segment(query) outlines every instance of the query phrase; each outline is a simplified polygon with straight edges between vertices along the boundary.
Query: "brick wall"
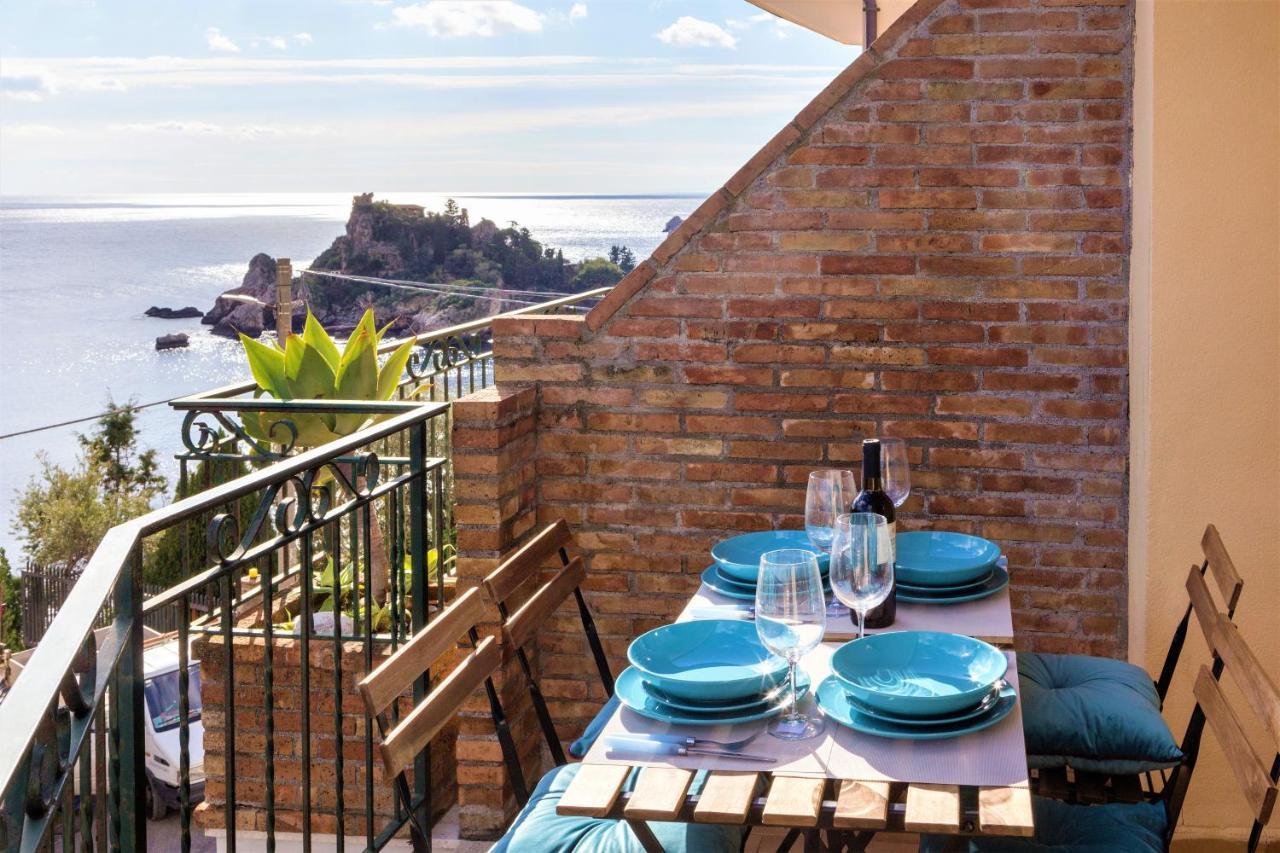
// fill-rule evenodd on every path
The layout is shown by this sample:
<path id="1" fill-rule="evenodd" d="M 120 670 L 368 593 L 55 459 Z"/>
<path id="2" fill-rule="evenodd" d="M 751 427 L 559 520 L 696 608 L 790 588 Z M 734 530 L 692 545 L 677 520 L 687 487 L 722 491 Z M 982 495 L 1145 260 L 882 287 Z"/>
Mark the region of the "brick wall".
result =
<path id="1" fill-rule="evenodd" d="M 711 543 L 735 531 L 801 525 L 806 474 L 815 467 L 854 464 L 859 438 L 876 434 L 905 437 L 911 449 L 914 491 L 902 514 L 903 525 L 975 532 L 1001 542 L 1010 558 L 1020 647 L 1120 655 L 1126 644 L 1127 276 L 1133 6 L 1129 0 L 921 0 L 702 206 L 585 318 L 521 317 L 495 322 L 498 382 L 511 387 L 538 385 L 536 512 L 542 520 L 564 515 L 575 529 L 608 648 L 619 664 L 631 637 L 671 618 L 696 586 Z M 589 663 L 566 629 L 543 637 L 543 677 L 581 684 L 579 693 L 600 696 Z M 582 718 L 580 701 L 564 701 L 556 711 L 569 721 Z"/>
<path id="2" fill-rule="evenodd" d="M 473 588 L 534 530 L 536 499 L 536 389 L 531 387 L 507 393 L 490 388 L 457 400 L 452 407 L 453 425 L 454 505 L 458 534 L 458 590 Z M 463 838 L 481 839 L 498 837 L 518 808 L 495 732 L 486 693 L 479 689 L 462 710 L 457 744 L 459 825 Z M 503 664 L 493 679 L 519 752 L 521 766 L 531 791 L 545 765 L 544 747 L 527 691 L 527 684 L 507 649 Z M 497 634 L 497 611 L 490 606 L 490 621 L 482 627 L 484 634 Z M 544 694 L 557 698 L 567 695 L 543 681 Z M 534 668 L 540 663 L 537 646 L 527 648 Z"/>

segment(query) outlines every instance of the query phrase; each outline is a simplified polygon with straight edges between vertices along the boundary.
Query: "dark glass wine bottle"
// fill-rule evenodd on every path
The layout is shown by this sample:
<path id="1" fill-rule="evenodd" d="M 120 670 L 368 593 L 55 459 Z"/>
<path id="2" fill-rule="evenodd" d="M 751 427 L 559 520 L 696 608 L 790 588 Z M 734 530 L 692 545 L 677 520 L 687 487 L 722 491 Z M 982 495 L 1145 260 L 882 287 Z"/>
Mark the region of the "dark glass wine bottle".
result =
<path id="1" fill-rule="evenodd" d="M 852 502 L 851 511 L 857 513 L 874 513 L 884 516 L 888 523 L 887 542 L 881 541 L 879 551 L 888 550 L 890 561 L 896 552 L 896 521 L 894 504 L 883 488 L 881 445 L 879 440 L 873 438 L 863 440 L 862 489 Z M 865 621 L 865 628 L 884 628 L 893 624 L 896 618 L 896 579 L 885 601 L 868 612 Z"/>

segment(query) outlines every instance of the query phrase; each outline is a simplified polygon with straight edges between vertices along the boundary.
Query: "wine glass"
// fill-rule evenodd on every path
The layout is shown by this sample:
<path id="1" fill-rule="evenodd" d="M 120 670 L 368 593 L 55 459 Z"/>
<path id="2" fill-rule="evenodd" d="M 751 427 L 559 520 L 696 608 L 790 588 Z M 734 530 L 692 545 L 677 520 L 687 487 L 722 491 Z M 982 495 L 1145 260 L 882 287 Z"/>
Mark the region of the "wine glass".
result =
<path id="1" fill-rule="evenodd" d="M 761 557 L 756 592 L 756 625 L 759 638 L 766 648 L 788 662 L 791 698 L 789 711 L 769 726 L 770 734 L 784 740 L 801 740 L 814 737 L 823 730 L 825 723 L 820 717 L 809 717 L 797 710 L 796 673 L 800 659 L 820 643 L 825 633 L 826 609 L 822 582 L 816 555 L 810 551 L 798 549 L 782 549 L 764 553 Z"/>
<path id="2" fill-rule="evenodd" d="M 836 519 L 839 515 L 847 513 L 850 505 L 858 491 L 853 472 L 849 470 L 825 469 L 813 471 L 809 474 L 806 498 L 805 527 L 810 542 L 825 553 L 829 553 Z"/>
<path id="3" fill-rule="evenodd" d="M 896 507 L 901 507 L 908 497 L 911 490 L 909 461 L 905 441 L 899 438 L 881 438 L 882 472 L 885 493 L 890 497 Z"/>
<path id="4" fill-rule="evenodd" d="M 836 523 L 830 569 L 830 578 L 833 594 L 857 614 L 859 640 L 865 635 L 864 625 L 866 614 L 887 599 L 893 585 L 893 562 L 888 543 L 888 522 L 882 515 L 871 513 L 853 513 L 840 516 Z"/>

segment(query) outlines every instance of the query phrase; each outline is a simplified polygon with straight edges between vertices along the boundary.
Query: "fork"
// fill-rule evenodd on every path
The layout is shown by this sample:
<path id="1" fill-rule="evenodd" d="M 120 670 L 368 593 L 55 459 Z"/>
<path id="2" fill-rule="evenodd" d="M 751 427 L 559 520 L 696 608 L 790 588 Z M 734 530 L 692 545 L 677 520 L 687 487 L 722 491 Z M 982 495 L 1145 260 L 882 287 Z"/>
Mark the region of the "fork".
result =
<path id="1" fill-rule="evenodd" d="M 621 733 L 611 736 L 616 739 L 640 743 L 660 743 L 684 747 L 713 746 L 720 749 L 731 751 L 737 751 L 743 749 L 755 739 L 765 729 L 760 729 L 747 737 L 733 741 L 724 741 L 712 739 L 675 735 Z"/>

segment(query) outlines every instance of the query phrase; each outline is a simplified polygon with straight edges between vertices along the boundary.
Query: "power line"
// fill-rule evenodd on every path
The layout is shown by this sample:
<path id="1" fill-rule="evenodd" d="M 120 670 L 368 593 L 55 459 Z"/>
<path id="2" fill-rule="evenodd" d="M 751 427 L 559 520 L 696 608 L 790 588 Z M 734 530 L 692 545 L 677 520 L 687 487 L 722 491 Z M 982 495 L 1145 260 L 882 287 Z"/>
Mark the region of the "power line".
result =
<path id="1" fill-rule="evenodd" d="M 99 420 L 112 413 L 107 411 L 98 414 L 31 428 L 0 435 L 0 440 L 8 439 L 21 436 L 91 421 Z M 128 411 L 136 411 L 170 403 L 180 397 L 176 397 L 122 408 Z"/>
<path id="2" fill-rule="evenodd" d="M 305 269 L 304 272 L 364 283 L 377 284 L 405 290 L 435 293 L 439 295 L 465 295 L 482 296 L 486 294 L 460 294 L 453 290 L 436 288 L 474 288 L 491 292 L 495 289 L 479 285 L 449 285 L 442 283 L 426 283 L 384 279 Z M 99 420 L 112 412 L 108 411 L 92 415 L 26 429 L 0 435 L 0 441 L 36 433 Z M 515 293 L 545 296 L 572 296 L 578 294 L 557 294 L 553 292 L 527 291 L 516 290 L 493 293 L 491 298 L 527 305 L 538 305 L 550 300 L 533 301 L 508 297 L 505 293 Z M 132 412 L 170 403 L 187 395 L 180 395 L 176 397 L 125 407 L 127 411 Z M 574 304 L 561 307 L 585 310 L 585 306 Z"/>
<path id="3" fill-rule="evenodd" d="M 487 297 L 506 302 L 529 305 L 536 305 L 548 301 L 546 297 L 569 296 L 577 294 L 560 294 L 554 291 L 539 291 L 499 289 L 481 285 L 466 285 L 437 282 L 418 282 L 409 280 L 387 279 L 315 270 L 305 270 L 306 273 L 366 284 L 375 284 L 399 289 L 447 295 L 464 295 L 476 298 Z M 535 300 L 516 298 L 510 295 L 541 297 Z M 584 306 L 570 306 L 580 310 Z"/>

